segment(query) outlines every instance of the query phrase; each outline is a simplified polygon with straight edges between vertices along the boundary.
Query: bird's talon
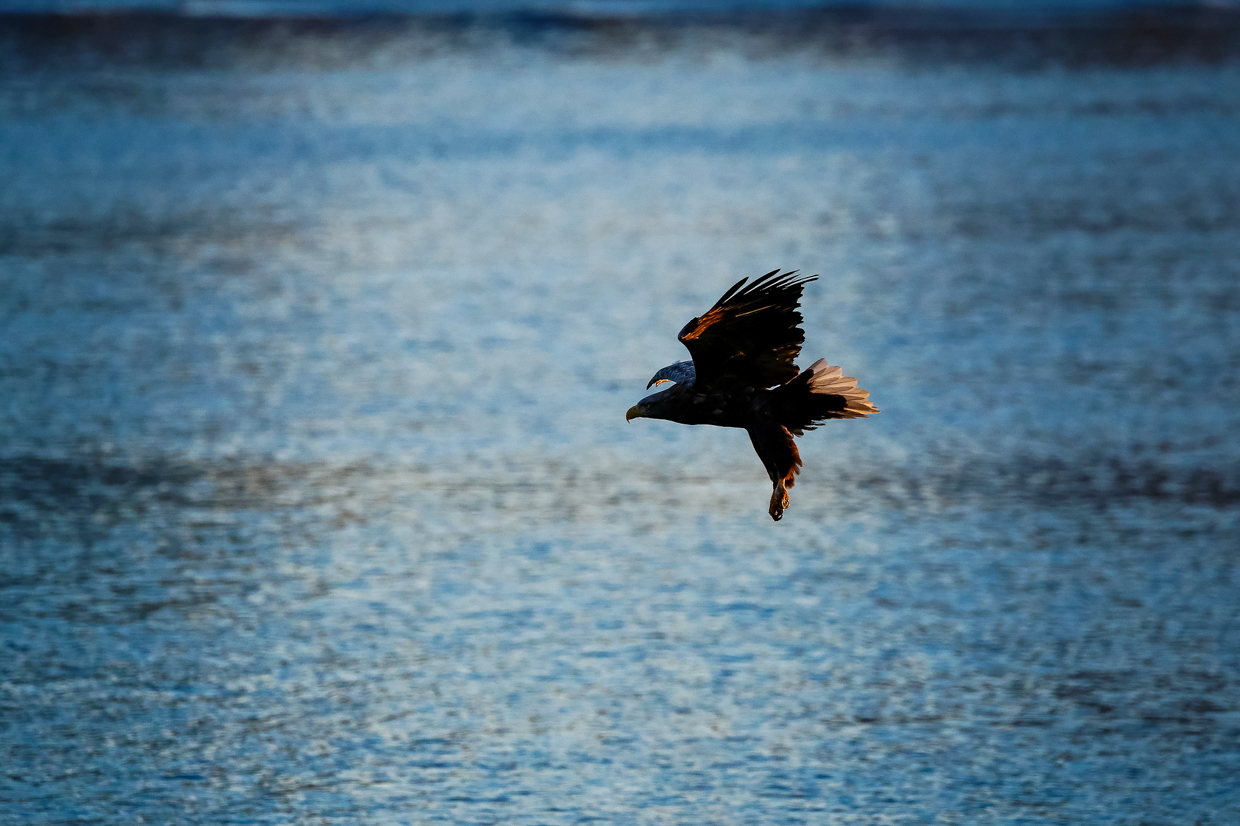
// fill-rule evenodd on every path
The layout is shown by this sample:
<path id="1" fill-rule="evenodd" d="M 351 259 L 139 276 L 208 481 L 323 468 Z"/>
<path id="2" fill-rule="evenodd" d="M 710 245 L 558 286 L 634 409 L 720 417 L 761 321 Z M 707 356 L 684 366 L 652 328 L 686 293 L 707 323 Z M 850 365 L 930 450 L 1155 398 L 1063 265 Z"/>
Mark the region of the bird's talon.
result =
<path id="1" fill-rule="evenodd" d="M 783 514 L 789 503 L 789 497 L 785 489 L 777 488 L 772 493 L 769 510 L 769 514 L 773 520 L 778 521 L 782 518 Z"/>

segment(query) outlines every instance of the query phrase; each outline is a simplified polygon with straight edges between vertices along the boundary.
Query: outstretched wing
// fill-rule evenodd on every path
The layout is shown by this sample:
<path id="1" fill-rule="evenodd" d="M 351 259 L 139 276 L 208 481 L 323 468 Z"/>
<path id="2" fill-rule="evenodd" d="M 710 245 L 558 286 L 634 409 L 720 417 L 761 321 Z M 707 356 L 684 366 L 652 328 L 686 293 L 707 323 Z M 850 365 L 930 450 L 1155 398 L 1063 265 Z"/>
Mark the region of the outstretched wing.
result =
<path id="1" fill-rule="evenodd" d="M 803 320 L 798 308 L 804 284 L 814 280 L 818 276 L 798 277 L 795 271 L 782 274 L 776 269 L 747 284 L 748 279 L 743 279 L 726 292 L 706 314 L 691 321 L 683 328 L 678 337 L 691 353 L 698 384 L 710 384 L 725 380 L 763 388 L 782 384 L 799 374 L 795 361 L 804 340 L 804 334 L 799 325 Z"/>

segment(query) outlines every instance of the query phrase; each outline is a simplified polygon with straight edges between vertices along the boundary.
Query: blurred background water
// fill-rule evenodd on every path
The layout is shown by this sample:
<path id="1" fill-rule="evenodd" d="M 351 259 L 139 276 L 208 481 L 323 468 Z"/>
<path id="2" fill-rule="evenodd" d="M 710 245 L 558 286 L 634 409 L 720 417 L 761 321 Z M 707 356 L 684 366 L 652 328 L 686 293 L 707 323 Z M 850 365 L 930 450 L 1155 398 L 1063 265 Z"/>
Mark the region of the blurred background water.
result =
<path id="1" fill-rule="evenodd" d="M 0 813 L 3 823 L 812 823 L 1233 824 L 1240 815 L 1240 468 L 1240 19 L 1206 8 L 1041 18 L 868 10 L 652 16 L 631 5 L 619 17 L 580 13 L 343 18 L 12 15 L 0 18 Z M 674 333 L 736 280 L 778 267 L 823 273 L 805 292 L 806 364 L 822 355 L 859 378 L 883 412 L 871 420 L 831 423 L 801 440 L 805 469 L 781 524 L 766 517 L 769 483 L 743 432 L 623 419 L 655 369 L 685 356 Z"/>

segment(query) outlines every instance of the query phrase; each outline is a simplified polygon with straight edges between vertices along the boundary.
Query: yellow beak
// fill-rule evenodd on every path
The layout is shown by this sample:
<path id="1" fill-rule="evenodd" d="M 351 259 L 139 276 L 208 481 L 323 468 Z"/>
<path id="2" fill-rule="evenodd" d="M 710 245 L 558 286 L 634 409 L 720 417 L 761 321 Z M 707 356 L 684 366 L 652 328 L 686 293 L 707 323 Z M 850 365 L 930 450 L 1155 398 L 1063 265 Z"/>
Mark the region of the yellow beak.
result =
<path id="1" fill-rule="evenodd" d="M 635 405 L 626 411 L 626 422 L 628 422 L 635 418 L 641 417 L 642 413 L 639 405 Z"/>

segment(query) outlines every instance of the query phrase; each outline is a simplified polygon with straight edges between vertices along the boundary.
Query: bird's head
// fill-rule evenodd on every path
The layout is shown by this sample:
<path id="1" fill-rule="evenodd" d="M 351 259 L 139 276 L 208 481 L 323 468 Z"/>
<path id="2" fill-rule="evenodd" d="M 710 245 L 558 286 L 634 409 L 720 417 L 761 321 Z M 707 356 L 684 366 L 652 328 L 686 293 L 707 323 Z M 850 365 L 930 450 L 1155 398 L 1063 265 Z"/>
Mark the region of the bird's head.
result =
<path id="1" fill-rule="evenodd" d="M 638 418 L 669 419 L 669 414 L 675 406 L 676 401 L 683 392 L 681 385 L 675 385 L 671 387 L 643 398 L 626 412 L 626 422 Z"/>
<path id="2" fill-rule="evenodd" d="M 660 392 L 648 396 L 629 409 L 626 414 L 626 421 L 641 417 L 667 419 L 672 417 L 667 414 L 683 394 L 685 388 L 692 385 L 696 377 L 693 361 L 681 361 L 660 369 L 648 383 L 647 388 L 672 383 L 674 384 Z"/>

